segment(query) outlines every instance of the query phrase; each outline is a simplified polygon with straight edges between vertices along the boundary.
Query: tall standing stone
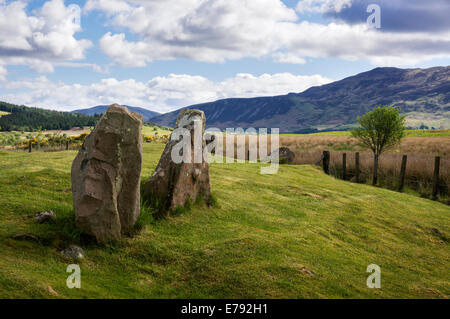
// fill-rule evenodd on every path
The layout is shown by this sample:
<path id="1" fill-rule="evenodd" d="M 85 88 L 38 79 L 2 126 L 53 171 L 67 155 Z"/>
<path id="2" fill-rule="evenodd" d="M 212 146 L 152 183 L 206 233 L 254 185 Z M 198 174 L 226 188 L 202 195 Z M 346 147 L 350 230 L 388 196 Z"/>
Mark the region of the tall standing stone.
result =
<path id="1" fill-rule="evenodd" d="M 200 195 L 209 206 L 211 199 L 209 167 L 203 156 L 203 151 L 206 146 L 203 136 L 205 128 L 205 115 L 201 110 L 183 109 L 179 115 L 174 130 L 170 139 L 163 152 L 159 162 L 155 171 L 145 186 L 144 195 L 149 202 L 159 208 L 159 213 L 164 216 L 170 214 L 170 211 L 180 206 L 184 206 L 188 200 L 195 201 Z M 190 148 L 190 162 L 175 163 L 172 158 L 172 153 L 174 148 L 180 141 L 171 137 L 179 129 L 184 129 L 189 132 L 191 138 L 187 143 Z M 200 141 L 201 160 L 196 162 L 194 159 L 195 155 L 194 142 L 196 134 L 201 134 Z M 195 127 L 200 132 L 194 132 Z"/>
<path id="2" fill-rule="evenodd" d="M 140 179 L 142 160 L 142 116 L 136 113 L 131 112 L 125 107 L 115 104 L 110 106 L 95 128 L 86 139 L 72 165 L 71 175 L 72 179 L 72 188 L 77 227 L 86 233 L 95 236 L 99 244 L 120 239 L 122 234 L 130 233 L 140 214 Z"/>

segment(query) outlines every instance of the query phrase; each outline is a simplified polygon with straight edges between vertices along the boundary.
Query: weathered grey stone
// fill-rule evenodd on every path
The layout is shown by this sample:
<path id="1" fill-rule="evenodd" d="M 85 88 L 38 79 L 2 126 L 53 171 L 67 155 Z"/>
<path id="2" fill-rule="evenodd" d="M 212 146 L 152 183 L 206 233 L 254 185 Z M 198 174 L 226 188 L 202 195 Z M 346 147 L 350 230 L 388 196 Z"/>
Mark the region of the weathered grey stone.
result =
<path id="1" fill-rule="evenodd" d="M 295 157 L 295 155 L 289 148 L 285 147 L 280 147 L 279 150 L 279 163 L 282 164 L 288 164 L 292 163 Z"/>
<path id="2" fill-rule="evenodd" d="M 52 223 L 56 221 L 56 215 L 51 209 L 50 211 L 46 211 L 37 213 L 35 214 L 34 218 L 37 223 Z"/>
<path id="3" fill-rule="evenodd" d="M 84 252 L 82 248 L 74 245 L 72 245 L 67 248 L 61 251 L 61 255 L 66 258 L 78 260 L 84 258 Z"/>
<path id="4" fill-rule="evenodd" d="M 140 177 L 142 161 L 142 116 L 136 113 L 131 112 L 125 107 L 115 104 L 110 106 L 93 131 L 86 139 L 72 165 L 72 188 L 77 227 L 85 233 L 95 236 L 98 242 L 102 243 L 120 239 L 121 235 L 130 232 L 138 218 L 140 211 Z"/>
<path id="5" fill-rule="evenodd" d="M 205 128 L 205 116 L 203 112 L 199 110 L 185 109 L 180 112 L 172 135 L 181 127 L 189 131 L 191 136 L 189 143 L 191 150 L 191 160 L 189 164 L 184 162 L 177 164 L 172 159 L 172 149 L 180 142 L 177 140 L 172 140 L 172 136 L 166 146 L 154 173 L 146 184 L 144 192 L 145 197 L 150 203 L 157 206 L 161 215 L 169 215 L 172 210 L 180 206 L 184 206 L 188 200 L 195 201 L 200 195 L 209 206 L 211 199 L 209 171 L 209 166 L 202 156 L 201 163 L 195 163 L 194 158 L 194 122 L 200 123 L 199 127 L 201 131 L 201 152 L 205 147 L 205 142 L 203 135 Z"/>

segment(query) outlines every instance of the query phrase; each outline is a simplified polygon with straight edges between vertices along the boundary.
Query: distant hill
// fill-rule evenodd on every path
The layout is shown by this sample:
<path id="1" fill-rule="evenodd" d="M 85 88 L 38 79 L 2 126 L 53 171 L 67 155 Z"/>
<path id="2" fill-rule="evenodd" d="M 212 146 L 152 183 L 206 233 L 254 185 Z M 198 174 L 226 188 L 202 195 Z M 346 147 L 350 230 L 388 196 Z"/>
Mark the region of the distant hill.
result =
<path id="1" fill-rule="evenodd" d="M 389 105 L 400 107 L 402 112 L 407 113 L 407 124 L 413 127 L 419 127 L 423 125 L 438 128 L 450 128 L 450 66 L 419 69 L 378 68 L 325 85 L 311 88 L 301 93 L 292 93 L 280 96 L 249 98 L 232 98 L 186 107 L 204 110 L 207 120 L 207 126 L 220 128 L 253 127 L 279 128 L 283 132 L 304 132 L 328 129 L 345 129 L 351 126 L 355 125 L 357 116 L 365 113 L 378 105 Z M 179 110 L 152 118 L 153 123 L 166 126 L 174 126 Z"/>
<path id="2" fill-rule="evenodd" d="M 35 131 L 39 129 L 50 130 L 66 130 L 73 127 L 88 126 L 95 126 L 100 116 L 95 117 L 82 114 L 78 114 L 48 110 L 37 108 L 24 106 L 20 106 L 4 102 L 0 102 L 0 131 Z"/>
<path id="3" fill-rule="evenodd" d="M 147 122 L 151 119 L 156 116 L 161 115 L 160 113 L 152 111 L 142 108 L 138 107 L 126 106 L 130 111 L 141 114 L 143 117 L 143 121 Z M 109 106 L 107 105 L 100 105 L 91 108 L 85 109 L 81 109 L 72 111 L 72 113 L 79 113 L 89 115 L 101 114 L 105 113 Z"/>

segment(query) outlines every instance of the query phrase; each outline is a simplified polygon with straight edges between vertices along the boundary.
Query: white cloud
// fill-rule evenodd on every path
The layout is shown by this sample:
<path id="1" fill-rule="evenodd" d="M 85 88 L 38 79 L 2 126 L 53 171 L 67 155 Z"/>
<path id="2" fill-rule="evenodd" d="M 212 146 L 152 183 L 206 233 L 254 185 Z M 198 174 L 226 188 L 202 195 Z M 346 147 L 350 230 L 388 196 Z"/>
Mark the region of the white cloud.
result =
<path id="1" fill-rule="evenodd" d="M 44 61 L 35 60 L 31 60 L 28 62 L 30 68 L 38 73 L 52 73 L 54 72 L 54 68 L 52 64 L 53 63 L 51 63 Z"/>
<path id="2" fill-rule="evenodd" d="M 332 23 L 326 26 L 306 22 L 302 22 L 299 26 L 302 32 L 298 33 L 296 37 L 291 40 L 288 47 L 289 53 L 301 56 L 330 57 L 338 57 L 350 60 L 366 59 L 376 65 L 389 66 L 393 65 L 398 66 L 413 65 L 419 62 L 437 58 L 450 57 L 450 33 L 436 34 L 429 34 L 420 32 L 412 33 L 403 33 L 381 32 L 368 28 L 365 24 L 361 25 L 349 25 Z"/>
<path id="3" fill-rule="evenodd" d="M 216 0 L 212 1 L 196 0 L 174 0 L 169 3 L 162 1 L 121 1 L 130 5 L 122 11 L 108 10 L 105 6 L 107 1 L 89 0 L 84 8 L 103 10 L 110 15 L 111 25 L 124 27 L 133 33 L 139 36 L 139 40 L 134 42 L 127 40 L 124 33 L 114 34 L 110 32 L 105 34 L 99 43 L 102 50 L 119 64 L 127 66 L 142 66 L 153 60 L 184 58 L 209 62 L 223 62 L 229 59 L 239 59 L 245 57 L 258 57 L 271 53 L 282 45 L 277 36 L 279 30 L 284 28 L 283 24 L 295 22 L 298 18 L 294 10 L 286 7 L 280 0 Z"/>
<path id="4" fill-rule="evenodd" d="M 435 58 L 450 57 L 450 37 L 448 31 L 438 33 L 414 32 L 405 33 L 385 32 L 370 29 L 364 24 L 351 25 L 331 23 L 326 25 L 304 21 L 300 22 L 295 10 L 287 7 L 279 0 L 171 0 L 170 5 L 166 1 L 150 0 L 88 0 L 85 7 L 86 11 L 103 10 L 107 15 L 112 26 L 124 28 L 135 35 L 136 40 L 132 41 L 122 32 L 116 33 L 108 32 L 100 40 L 100 48 L 118 64 L 126 66 L 144 66 L 151 61 L 183 58 L 207 62 L 220 62 L 247 57 L 271 57 L 278 63 L 304 63 L 307 58 L 330 57 L 354 60 L 359 59 L 368 60 L 377 65 L 387 65 L 400 62 L 396 65 L 410 65 Z M 297 10 L 304 12 L 338 12 L 351 6 L 351 0 L 305 0 L 298 3 Z"/>
<path id="5" fill-rule="evenodd" d="M 307 61 L 303 58 L 299 56 L 292 54 L 288 54 L 280 52 L 278 52 L 273 54 L 273 59 L 274 57 L 275 62 L 281 63 L 292 64 L 305 64 L 306 62 Z"/>
<path id="6" fill-rule="evenodd" d="M 120 12 L 129 11 L 132 9 L 129 4 L 121 0 L 100 0 L 92 1 L 88 0 L 85 5 L 83 10 L 87 13 L 93 10 L 100 10 L 105 12 L 109 14 L 119 13 Z"/>
<path id="7" fill-rule="evenodd" d="M 2 65 L 0 63 L 0 82 L 6 81 L 6 76 L 8 72 L 6 68 Z"/>
<path id="8" fill-rule="evenodd" d="M 51 0 L 44 3 L 42 7 L 34 11 L 33 15 L 27 15 L 26 8 L 26 1 L 15 1 L 8 3 L 4 2 L 0 4 L 0 62 L 6 65 L 28 65 L 34 70 L 38 72 L 53 72 L 53 63 L 60 61 L 70 61 L 83 59 L 86 51 L 92 44 L 89 40 L 83 39 L 77 40 L 73 35 L 81 30 L 81 26 L 76 22 L 76 17 L 70 6 L 66 7 L 63 0 Z"/>
<path id="9" fill-rule="evenodd" d="M 14 2 L 8 5 L 4 3 L 0 4 L 0 46 L 1 50 L 21 50 L 28 51 L 32 49 L 31 45 L 26 39 L 32 37 L 32 28 L 31 24 L 37 24 L 36 21 L 30 21 L 27 16 L 24 10 L 26 5 L 22 2 Z"/>
<path id="10" fill-rule="evenodd" d="M 251 97 L 286 94 L 290 92 L 300 92 L 312 86 L 321 85 L 332 81 L 320 75 L 302 76 L 286 73 L 255 75 L 247 74 L 238 74 L 231 78 L 226 79 L 220 82 L 214 82 L 201 76 L 171 74 L 165 77 L 156 77 L 145 83 L 132 79 L 120 81 L 114 78 L 103 79 L 99 82 L 89 85 L 74 84 L 70 85 L 60 82 L 49 81 L 45 76 L 33 79 L 0 83 L 0 87 L 3 91 L 14 90 L 16 92 L 0 95 L 0 100 L 15 103 L 61 110 L 70 110 L 104 104 L 118 103 L 127 105 L 144 107 L 155 111 L 164 112 L 171 111 L 181 107 L 199 103 L 208 102 L 223 98 L 236 97 Z"/>
<path id="11" fill-rule="evenodd" d="M 76 62 L 72 62 L 68 61 L 70 62 L 56 62 L 55 61 L 54 66 L 68 67 L 73 68 L 89 68 L 94 72 L 102 74 L 108 74 L 110 73 L 109 66 L 102 66 L 92 63 Z"/>
<path id="12" fill-rule="evenodd" d="M 146 63 L 151 61 L 153 59 L 145 52 L 148 50 L 148 46 L 143 42 L 129 42 L 125 40 L 125 34 L 122 33 L 113 35 L 109 32 L 103 36 L 100 41 L 100 45 L 102 49 L 105 53 L 116 61 L 122 66 L 137 67 L 142 67 L 146 65 Z"/>
<path id="13" fill-rule="evenodd" d="M 296 6 L 296 10 L 302 13 L 307 12 L 318 12 L 322 13 L 333 12 L 341 12 L 345 8 L 351 7 L 352 3 L 352 0 L 300 0 Z"/>

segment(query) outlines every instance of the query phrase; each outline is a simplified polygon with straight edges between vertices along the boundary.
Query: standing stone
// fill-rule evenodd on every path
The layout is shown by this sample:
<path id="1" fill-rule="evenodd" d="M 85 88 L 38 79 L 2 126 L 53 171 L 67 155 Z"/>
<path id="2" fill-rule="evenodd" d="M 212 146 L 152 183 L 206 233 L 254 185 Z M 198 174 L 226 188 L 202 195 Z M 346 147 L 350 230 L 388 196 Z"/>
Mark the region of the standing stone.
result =
<path id="1" fill-rule="evenodd" d="M 95 236 L 99 244 L 120 239 L 121 235 L 129 233 L 137 221 L 140 211 L 140 177 L 142 161 L 142 116 L 136 113 L 131 112 L 125 107 L 115 104 L 110 106 L 95 128 L 85 141 L 73 163 L 71 172 L 72 180 L 72 188 L 77 227 L 86 233 Z"/>
<path id="2" fill-rule="evenodd" d="M 179 115 L 174 130 L 170 139 L 164 150 L 156 169 L 154 173 L 145 186 L 144 195 L 150 204 L 157 207 L 161 216 L 169 215 L 171 210 L 185 205 L 188 200 L 195 201 L 200 195 L 209 206 L 211 199 L 209 171 L 209 164 L 203 159 L 203 154 L 206 144 L 203 136 L 205 128 L 205 115 L 201 110 L 183 109 Z M 191 140 L 187 142 L 191 150 L 191 159 L 189 163 L 184 162 L 177 164 L 172 159 L 172 151 L 179 142 L 179 139 L 172 139 L 174 133 L 180 128 L 185 129 L 190 132 Z M 200 144 L 202 153 L 200 161 L 194 162 L 195 151 L 194 150 L 194 143 L 195 135 L 194 130 L 195 122 L 198 123 L 197 128 L 201 134 Z"/>

